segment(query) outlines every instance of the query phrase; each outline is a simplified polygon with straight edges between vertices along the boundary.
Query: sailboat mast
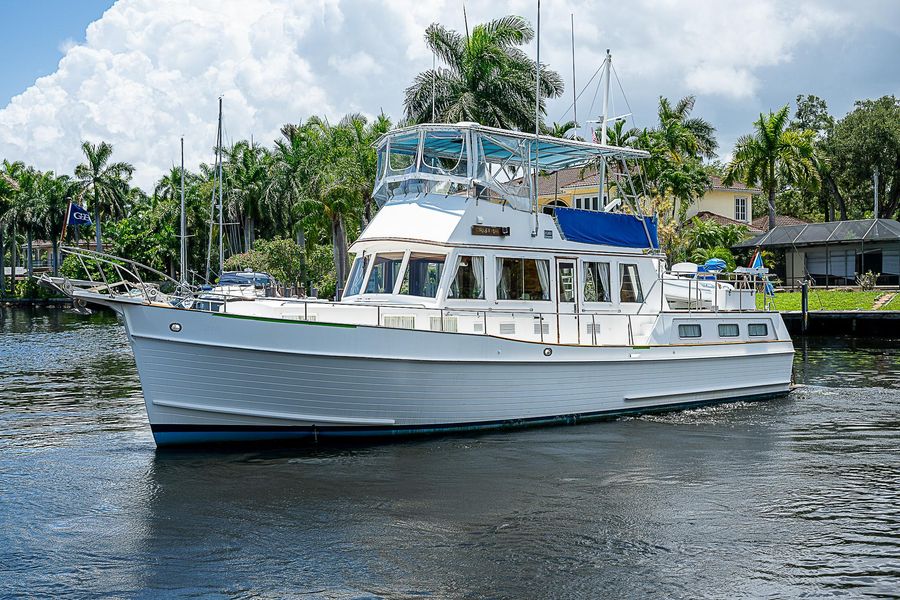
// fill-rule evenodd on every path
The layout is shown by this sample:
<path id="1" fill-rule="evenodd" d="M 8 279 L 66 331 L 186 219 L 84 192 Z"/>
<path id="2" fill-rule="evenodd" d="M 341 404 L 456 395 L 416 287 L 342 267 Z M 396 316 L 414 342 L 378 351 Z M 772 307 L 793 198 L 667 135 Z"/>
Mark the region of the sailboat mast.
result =
<path id="1" fill-rule="evenodd" d="M 572 81 L 573 103 L 573 119 L 575 124 L 576 132 L 578 131 L 577 106 L 576 75 L 575 49 L 574 26 L 574 13 L 570 13 L 571 29 L 571 38 L 572 60 L 572 74 L 573 78 Z"/>
<path id="2" fill-rule="evenodd" d="M 608 110 L 611 69 L 611 54 L 608 48 L 605 63 L 605 75 L 603 103 L 601 122 L 601 137 L 600 141 L 601 145 L 607 145 L 607 132 Z M 598 199 L 598 207 L 601 211 L 605 210 L 606 203 L 604 196 L 606 173 L 606 158 L 601 156 L 599 168 Z"/>
<path id="3" fill-rule="evenodd" d="M 224 247 L 223 228 L 224 224 L 223 211 L 223 179 L 222 174 L 223 150 L 222 145 L 223 141 L 222 114 L 222 98 L 219 97 L 218 131 L 217 138 L 218 168 L 218 204 L 219 210 L 218 214 L 219 222 L 219 276 L 224 270 Z"/>
<path id="4" fill-rule="evenodd" d="M 184 138 L 182 135 L 181 140 L 181 186 L 180 194 L 181 198 L 180 215 L 180 252 L 181 274 L 181 282 L 187 284 L 187 247 L 186 224 L 185 199 L 184 176 Z"/>
<path id="5" fill-rule="evenodd" d="M 539 169 L 539 151 L 540 101 L 541 97 L 540 90 L 541 62 L 540 64 L 540 33 L 541 19 L 540 0 L 537 0 L 536 54 L 536 82 L 535 105 L 535 136 L 534 159 L 533 172 L 534 176 L 533 191 L 533 200 L 534 228 L 532 232 L 532 237 L 537 237 L 538 233 L 538 203 Z"/>

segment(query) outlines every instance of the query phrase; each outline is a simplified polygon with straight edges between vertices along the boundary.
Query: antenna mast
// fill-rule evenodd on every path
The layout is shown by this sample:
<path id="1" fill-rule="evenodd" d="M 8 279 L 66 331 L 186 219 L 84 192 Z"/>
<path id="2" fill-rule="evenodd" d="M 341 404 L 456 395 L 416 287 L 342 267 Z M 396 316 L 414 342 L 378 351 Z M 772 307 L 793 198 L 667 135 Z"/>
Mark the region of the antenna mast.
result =
<path id="1" fill-rule="evenodd" d="M 574 13 L 570 13 L 571 27 L 572 64 L 572 74 L 573 78 L 572 81 L 573 103 L 573 119 L 575 123 L 576 133 L 578 130 L 577 107 L 576 73 L 575 51 L 574 28 Z"/>
<path id="2" fill-rule="evenodd" d="M 605 63 L 605 83 L 601 124 L 601 137 L 600 141 L 601 145 L 607 145 L 607 131 L 608 109 L 611 69 L 611 54 L 608 48 Z M 601 210 L 605 210 L 606 202 L 604 197 L 606 173 L 606 160 L 601 155 L 599 169 L 598 200 L 598 206 Z"/>
<path id="3" fill-rule="evenodd" d="M 182 135 L 181 140 L 181 183 L 180 198 L 181 202 L 180 227 L 180 252 L 181 274 L 181 280 L 182 284 L 187 284 L 187 248 L 186 225 L 185 200 L 184 175 L 184 138 Z"/>
<path id="4" fill-rule="evenodd" d="M 541 15 L 540 4 L 540 0 L 537 0 L 537 17 L 536 40 L 536 84 L 535 107 L 535 149 L 534 153 L 535 161 L 533 168 L 534 175 L 533 196 L 534 228 L 532 232 L 532 237 L 537 237 L 538 231 L 538 197 L 539 175 L 539 138 L 540 116 L 540 78 L 541 74 L 540 53 L 540 19 Z"/>
<path id="5" fill-rule="evenodd" d="M 218 186 L 219 226 L 219 273 L 220 277 L 224 269 L 224 250 L 223 227 L 224 223 L 223 214 L 223 187 L 222 172 L 223 152 L 222 145 L 223 141 L 222 120 L 222 98 L 220 95 L 219 100 L 218 131 L 217 138 L 218 168 Z"/>

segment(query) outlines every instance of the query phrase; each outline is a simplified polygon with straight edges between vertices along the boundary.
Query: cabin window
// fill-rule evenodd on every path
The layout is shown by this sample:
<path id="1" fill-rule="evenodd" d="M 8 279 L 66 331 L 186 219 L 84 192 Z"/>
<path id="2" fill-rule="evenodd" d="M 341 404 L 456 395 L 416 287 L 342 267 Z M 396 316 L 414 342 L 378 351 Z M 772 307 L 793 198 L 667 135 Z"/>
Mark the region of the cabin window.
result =
<path id="1" fill-rule="evenodd" d="M 768 335 L 767 324 L 763 323 L 752 323 L 748 325 L 748 332 L 749 336 L 756 337 L 763 337 Z"/>
<path id="2" fill-rule="evenodd" d="M 537 301 L 550 299 L 549 260 L 510 258 L 497 258 L 497 300 L 526 300 Z"/>
<path id="3" fill-rule="evenodd" d="M 736 324 L 718 324 L 718 330 L 719 336 L 724 338 L 727 337 L 739 337 L 739 326 Z"/>
<path id="4" fill-rule="evenodd" d="M 687 324 L 679 324 L 678 326 L 679 338 L 700 338 L 702 334 L 701 328 L 700 324 L 694 323 Z"/>
<path id="5" fill-rule="evenodd" d="M 375 257 L 371 272 L 365 290 L 366 293 L 384 293 L 389 294 L 393 292 L 396 283 L 400 274 L 404 253 L 378 253 Z"/>
<path id="6" fill-rule="evenodd" d="M 400 294 L 406 295 L 432 298 L 436 297 L 445 262 L 445 255 L 439 254 L 411 253 L 405 275 L 400 290 Z"/>
<path id="7" fill-rule="evenodd" d="M 747 198 L 743 197 L 736 197 L 735 200 L 734 219 L 738 221 L 747 221 Z"/>
<path id="8" fill-rule="evenodd" d="M 558 262 L 558 294 L 559 302 L 564 303 L 573 303 L 576 301 L 575 276 L 575 266 L 574 262 Z"/>
<path id="9" fill-rule="evenodd" d="M 465 256 L 461 255 L 458 259 L 456 272 L 452 281 L 449 293 L 447 298 L 466 299 L 484 299 L 484 258 L 480 256 Z"/>
<path id="10" fill-rule="evenodd" d="M 610 287 L 610 264 L 605 262 L 584 262 L 584 269 L 585 273 L 584 296 L 585 302 L 611 302 Z"/>
<path id="11" fill-rule="evenodd" d="M 637 265 L 633 264 L 620 264 L 620 301 L 630 303 L 642 303 L 644 300 L 642 292 L 640 280 L 638 274 Z"/>
<path id="12" fill-rule="evenodd" d="M 370 255 L 364 255 L 356 258 L 353 263 L 348 279 L 346 288 L 343 295 L 344 297 L 356 295 L 360 293 L 367 268 L 369 263 Z"/>

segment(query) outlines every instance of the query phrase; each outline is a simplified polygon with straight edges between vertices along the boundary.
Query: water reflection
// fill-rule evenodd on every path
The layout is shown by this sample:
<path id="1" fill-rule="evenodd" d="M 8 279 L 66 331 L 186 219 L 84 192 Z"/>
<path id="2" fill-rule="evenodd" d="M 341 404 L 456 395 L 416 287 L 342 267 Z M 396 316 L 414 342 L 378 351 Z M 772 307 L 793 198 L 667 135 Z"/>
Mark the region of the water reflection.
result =
<path id="1" fill-rule="evenodd" d="M 766 403 L 743 403 L 579 426 L 340 449 L 308 449 L 234 453 L 156 452 L 146 426 L 139 386 L 124 331 L 109 314 L 85 318 L 56 311 L 0 312 L 0 522 L 0 595 L 66 596 L 299 596 L 318 598 L 416 597 L 636 597 L 821 596 L 846 592 L 892 595 L 900 578 L 900 416 L 896 378 L 897 352 L 891 343 L 851 341 L 799 343 L 794 377 L 807 385 L 785 399 Z"/>

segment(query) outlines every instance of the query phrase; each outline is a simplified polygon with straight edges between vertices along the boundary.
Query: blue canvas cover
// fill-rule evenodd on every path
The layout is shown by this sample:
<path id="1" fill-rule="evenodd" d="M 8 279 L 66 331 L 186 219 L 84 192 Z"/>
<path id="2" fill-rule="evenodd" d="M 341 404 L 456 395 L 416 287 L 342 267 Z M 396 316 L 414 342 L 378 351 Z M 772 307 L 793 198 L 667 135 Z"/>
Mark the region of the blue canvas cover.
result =
<path id="1" fill-rule="evenodd" d="M 566 240 L 577 242 L 633 248 L 659 248 L 656 217 L 645 216 L 641 217 L 627 214 L 593 211 L 560 207 L 555 209 L 556 219 Z"/>

